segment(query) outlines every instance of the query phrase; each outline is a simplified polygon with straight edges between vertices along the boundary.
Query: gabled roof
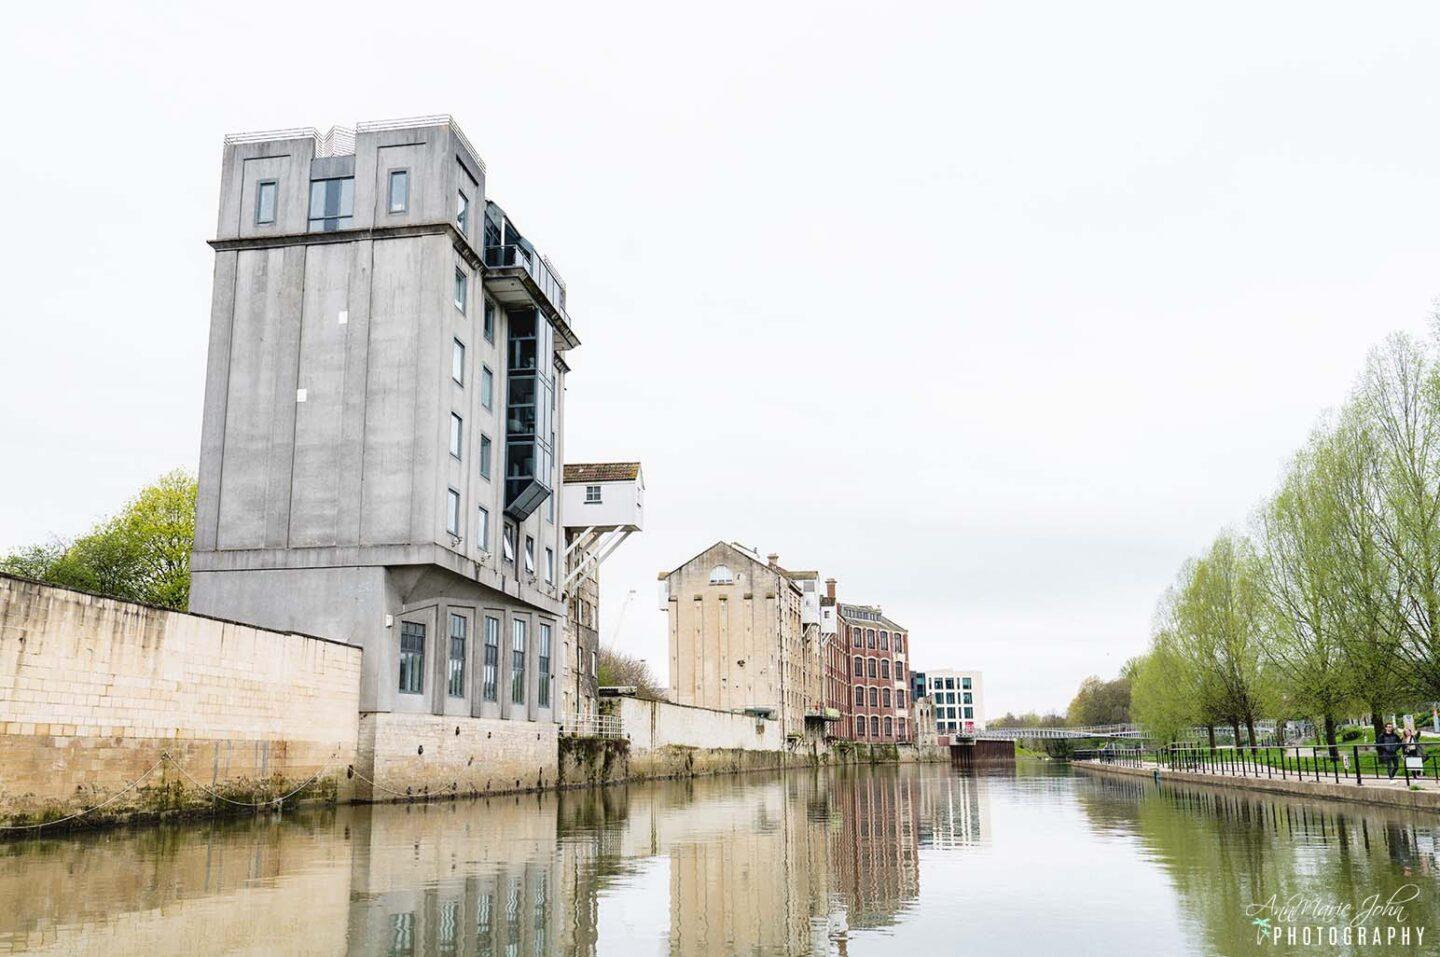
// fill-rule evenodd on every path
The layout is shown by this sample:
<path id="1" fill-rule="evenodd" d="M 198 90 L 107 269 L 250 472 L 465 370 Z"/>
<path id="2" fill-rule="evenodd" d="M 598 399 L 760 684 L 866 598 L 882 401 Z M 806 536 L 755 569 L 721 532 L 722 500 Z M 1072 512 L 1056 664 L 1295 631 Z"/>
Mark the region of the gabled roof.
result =
<path id="1" fill-rule="evenodd" d="M 854 622 L 870 622 L 881 627 L 908 633 L 908 629 L 885 616 L 879 606 L 862 605 L 857 603 L 839 603 L 838 612 L 841 617 Z M 847 609 L 856 609 L 873 614 L 874 617 L 854 615 L 854 611 L 847 615 Z"/>
<path id="2" fill-rule="evenodd" d="M 615 462 L 613 463 L 565 463 L 563 473 L 563 481 L 567 483 L 597 483 L 621 481 L 633 481 L 639 477 L 641 462 Z"/>
<path id="3" fill-rule="evenodd" d="M 735 553 L 742 558 L 769 572 L 774 573 L 787 582 L 791 588 L 799 592 L 801 587 L 795 583 L 799 580 L 819 577 L 817 572 L 792 572 L 776 565 L 772 565 L 754 550 L 738 543 L 733 542 L 717 541 L 668 572 L 660 572 L 656 578 L 664 580 L 715 547 L 723 547 Z"/>

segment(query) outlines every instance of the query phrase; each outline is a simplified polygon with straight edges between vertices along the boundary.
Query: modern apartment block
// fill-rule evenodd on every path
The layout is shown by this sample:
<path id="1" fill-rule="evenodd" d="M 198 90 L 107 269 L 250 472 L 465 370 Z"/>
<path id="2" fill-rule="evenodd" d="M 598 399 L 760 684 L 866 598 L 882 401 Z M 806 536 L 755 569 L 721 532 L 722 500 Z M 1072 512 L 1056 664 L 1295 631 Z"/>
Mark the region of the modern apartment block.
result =
<path id="1" fill-rule="evenodd" d="M 821 611 L 817 572 L 785 570 L 774 553 L 763 560 L 755 551 L 733 543 L 718 542 L 676 568 L 659 574 L 662 611 L 667 611 L 670 655 L 670 698 L 676 703 L 726 710 L 773 713 L 787 737 L 821 737 L 826 722 L 820 620 Z"/>
<path id="2" fill-rule="evenodd" d="M 629 536 L 643 528 L 644 484 L 639 462 L 564 464 L 561 513 L 564 517 L 565 590 L 569 611 L 561 660 L 560 722 L 568 728 L 584 731 L 593 730 L 593 718 L 597 714 L 599 639 L 599 567 Z"/>
<path id="3" fill-rule="evenodd" d="M 908 679 L 908 633 L 904 628 L 888 618 L 875 606 L 838 603 L 839 630 L 846 640 L 851 666 L 851 735 L 854 741 L 875 744 L 909 743 L 913 741 L 913 721 L 910 705 L 910 685 Z"/>
<path id="4" fill-rule="evenodd" d="M 579 344 L 560 277 L 487 193 L 486 167 L 461 130 L 446 116 L 317 131 L 308 129 L 230 136 L 224 143 L 200 467 L 191 611 L 343 640 L 365 649 L 361 710 L 552 722 L 560 699 L 556 683 L 566 612 L 563 588 L 565 537 L 557 495 L 562 457 L 566 354 Z"/>
<path id="5" fill-rule="evenodd" d="M 978 671 L 966 671 L 947 669 L 932 669 L 923 673 L 923 694 L 929 697 L 934 707 L 936 733 L 943 737 L 969 734 L 985 728 L 982 673 Z"/>

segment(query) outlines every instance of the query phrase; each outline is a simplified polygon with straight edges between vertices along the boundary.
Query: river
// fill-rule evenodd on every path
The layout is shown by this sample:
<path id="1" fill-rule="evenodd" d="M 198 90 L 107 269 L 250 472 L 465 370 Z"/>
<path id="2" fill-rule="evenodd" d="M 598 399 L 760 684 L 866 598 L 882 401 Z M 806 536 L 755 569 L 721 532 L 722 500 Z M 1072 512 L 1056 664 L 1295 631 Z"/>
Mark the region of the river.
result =
<path id="1" fill-rule="evenodd" d="M 0 953 L 127 954 L 622 955 L 1049 955 L 1440 954 L 1440 817 L 1092 775 L 1059 766 L 1022 764 L 1018 769 L 970 774 L 936 765 L 757 774 L 443 803 L 334 808 L 253 819 L 64 835 L 0 844 Z"/>

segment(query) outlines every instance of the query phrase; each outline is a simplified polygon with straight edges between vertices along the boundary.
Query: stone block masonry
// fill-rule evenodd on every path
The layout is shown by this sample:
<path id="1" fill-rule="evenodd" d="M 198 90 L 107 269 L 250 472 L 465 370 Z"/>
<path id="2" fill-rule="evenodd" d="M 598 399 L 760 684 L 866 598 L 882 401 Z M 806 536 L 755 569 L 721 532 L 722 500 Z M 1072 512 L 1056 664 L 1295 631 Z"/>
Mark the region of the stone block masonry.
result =
<path id="1" fill-rule="evenodd" d="M 362 650 L 346 644 L 114 600 L 0 575 L 0 824 L 30 823 L 62 817 L 114 797 L 143 775 L 143 782 L 79 824 L 217 807 L 217 793 L 238 801 L 263 802 L 319 776 L 300 796 L 345 801 L 353 796 L 354 780 L 345 774 L 356 750 Z"/>
<path id="2" fill-rule="evenodd" d="M 526 722 L 496 719 L 383 712 L 371 712 L 360 715 L 354 799 L 364 801 L 412 800 L 544 789 L 558 784 L 558 726 L 548 722 Z"/>

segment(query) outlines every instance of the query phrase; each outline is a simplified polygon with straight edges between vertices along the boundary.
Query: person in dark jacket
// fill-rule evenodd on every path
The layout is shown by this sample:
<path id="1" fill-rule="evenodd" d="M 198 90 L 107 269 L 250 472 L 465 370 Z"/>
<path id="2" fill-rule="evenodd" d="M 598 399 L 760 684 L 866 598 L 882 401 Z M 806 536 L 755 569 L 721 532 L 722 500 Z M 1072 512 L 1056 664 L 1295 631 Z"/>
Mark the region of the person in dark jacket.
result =
<path id="1" fill-rule="evenodd" d="M 1387 770 L 1389 779 L 1393 779 L 1398 770 L 1399 762 L 1399 751 L 1403 741 L 1396 733 L 1393 723 L 1387 723 L 1384 727 L 1384 731 L 1376 738 L 1376 750 L 1380 760 Z"/>

